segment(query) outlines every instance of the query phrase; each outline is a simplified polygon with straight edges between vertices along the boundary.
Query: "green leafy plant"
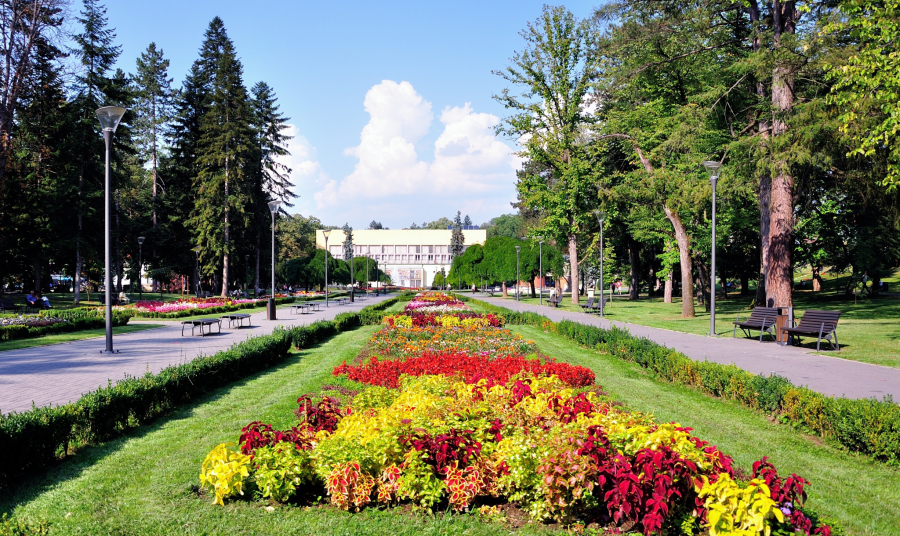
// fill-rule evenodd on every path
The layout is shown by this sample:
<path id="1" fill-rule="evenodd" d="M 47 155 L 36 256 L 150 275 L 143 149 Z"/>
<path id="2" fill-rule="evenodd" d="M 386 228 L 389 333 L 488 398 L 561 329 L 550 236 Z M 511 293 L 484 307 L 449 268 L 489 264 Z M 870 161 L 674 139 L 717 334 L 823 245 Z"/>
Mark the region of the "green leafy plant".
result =
<path id="1" fill-rule="evenodd" d="M 244 479 L 249 476 L 250 457 L 230 448 L 234 443 L 224 443 L 217 446 L 207 455 L 202 464 L 200 476 L 201 487 L 213 492 L 215 496 L 213 504 L 225 505 L 222 499 L 236 495 L 243 495 L 243 489 Z"/>
<path id="2" fill-rule="evenodd" d="M 269 497 L 278 502 L 285 502 L 293 496 L 300 485 L 313 480 L 314 476 L 311 459 L 308 451 L 297 449 L 293 443 L 282 442 L 270 447 L 264 447 L 257 449 L 253 461 L 254 470 L 253 472 L 256 485 L 263 497 Z"/>

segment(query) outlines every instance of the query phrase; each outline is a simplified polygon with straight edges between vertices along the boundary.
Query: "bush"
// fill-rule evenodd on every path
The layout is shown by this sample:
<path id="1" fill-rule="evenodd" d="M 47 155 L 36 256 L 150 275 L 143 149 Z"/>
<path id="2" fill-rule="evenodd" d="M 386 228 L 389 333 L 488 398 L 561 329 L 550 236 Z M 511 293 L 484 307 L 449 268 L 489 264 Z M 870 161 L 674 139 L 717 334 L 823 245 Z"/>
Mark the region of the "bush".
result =
<path id="1" fill-rule="evenodd" d="M 750 407 L 778 417 L 783 421 L 837 442 L 852 451 L 871 455 L 874 459 L 900 466 L 900 408 L 889 396 L 880 401 L 876 399 L 851 399 L 827 396 L 809 389 L 792 385 L 790 381 L 780 376 L 758 376 L 732 365 L 695 361 L 683 354 L 647 339 L 633 336 L 626 330 L 613 327 L 609 330 L 565 320 L 556 323 L 536 313 L 518 313 L 495 305 L 478 302 L 481 309 L 504 316 L 507 323 L 536 326 L 557 333 L 582 345 L 637 364 L 665 380 L 694 387 L 709 395 L 736 400 Z"/>
<path id="2" fill-rule="evenodd" d="M 76 315 L 56 314 L 47 314 L 42 316 L 64 318 L 68 321 L 44 326 L 36 326 L 16 325 L 0 326 L 0 340 L 8 341 L 32 338 L 55 334 L 102 328 L 106 325 L 104 316 L 81 314 Z M 113 326 L 119 326 L 126 325 L 132 316 L 127 313 L 115 312 L 112 319 Z M 64 310 L 59 313 L 66 313 Z"/>

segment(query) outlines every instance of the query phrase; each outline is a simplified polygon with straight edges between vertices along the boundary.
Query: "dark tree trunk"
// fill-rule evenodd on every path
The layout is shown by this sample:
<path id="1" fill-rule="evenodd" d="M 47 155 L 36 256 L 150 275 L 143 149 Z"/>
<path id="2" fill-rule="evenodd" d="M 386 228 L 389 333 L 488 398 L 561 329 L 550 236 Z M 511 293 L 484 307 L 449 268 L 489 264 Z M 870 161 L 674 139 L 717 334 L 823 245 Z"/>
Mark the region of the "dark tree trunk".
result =
<path id="1" fill-rule="evenodd" d="M 741 272 L 740 278 L 741 288 L 741 296 L 745 296 L 749 295 L 749 274 L 746 272 Z"/>
<path id="2" fill-rule="evenodd" d="M 639 299 L 639 289 L 641 264 L 640 257 L 639 244 L 632 239 L 629 239 L 628 244 L 629 259 L 631 264 L 631 278 L 629 290 L 629 301 L 635 301 Z"/>

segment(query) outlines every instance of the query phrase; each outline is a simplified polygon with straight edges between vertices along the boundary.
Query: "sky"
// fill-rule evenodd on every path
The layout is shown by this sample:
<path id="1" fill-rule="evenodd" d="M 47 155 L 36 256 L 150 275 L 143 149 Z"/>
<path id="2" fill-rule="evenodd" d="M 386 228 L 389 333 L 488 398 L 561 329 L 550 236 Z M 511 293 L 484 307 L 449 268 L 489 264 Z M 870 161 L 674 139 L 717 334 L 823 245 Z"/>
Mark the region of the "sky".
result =
<path id="1" fill-rule="evenodd" d="M 458 210 L 479 224 L 499 215 L 515 212 L 515 171 L 520 165 L 515 141 L 494 136 L 494 128 L 508 112 L 491 97 L 506 87 L 502 79 L 491 72 L 508 66 L 510 57 L 525 46 L 519 32 L 541 15 L 542 1 L 468 1 L 314 2 L 272 0 L 268 2 L 192 0 L 107 0 L 107 15 L 123 51 L 116 66 L 133 74 L 137 57 L 154 41 L 171 62 L 169 73 L 178 88 L 196 58 L 205 31 L 214 16 L 222 18 L 244 67 L 244 84 L 249 88 L 261 80 L 272 86 L 289 125 L 292 177 L 298 197 L 288 212 L 315 216 L 328 225 L 349 225 L 365 229 L 373 219 L 393 229 L 453 216 Z M 589 17 L 597 1 L 574 0 L 565 4 L 578 18 Z"/>

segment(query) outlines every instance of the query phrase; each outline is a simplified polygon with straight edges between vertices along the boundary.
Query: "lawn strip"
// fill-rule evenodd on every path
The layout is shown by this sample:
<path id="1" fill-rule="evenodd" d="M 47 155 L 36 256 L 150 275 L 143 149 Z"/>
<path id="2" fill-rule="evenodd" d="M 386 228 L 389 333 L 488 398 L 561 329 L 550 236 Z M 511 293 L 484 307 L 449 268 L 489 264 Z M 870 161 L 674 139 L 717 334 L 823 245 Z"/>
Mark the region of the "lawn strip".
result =
<path id="1" fill-rule="evenodd" d="M 78 456 L 12 490 L 6 490 L 0 501 L 0 511 L 51 521 L 53 534 L 275 534 L 372 534 L 411 535 L 458 533 L 496 535 L 501 527 L 481 523 L 471 516 L 413 517 L 370 509 L 354 515 L 327 507 L 309 509 L 279 506 L 271 514 L 264 509 L 266 502 L 234 501 L 223 507 L 212 506 L 209 496 L 199 498 L 194 494 L 201 462 L 211 448 L 221 442 L 236 441 L 240 428 L 258 418 L 279 427 L 290 426 L 298 395 L 319 390 L 325 384 L 346 383 L 331 376 L 332 367 L 353 358 L 378 325 L 339 334 L 329 342 L 292 355 L 284 363 L 220 390 L 120 439 L 80 452 Z M 541 527 L 530 527 L 523 534 L 543 532 Z"/>
<path id="2" fill-rule="evenodd" d="M 39 346 L 57 344 L 92 338 L 103 337 L 105 334 L 105 328 L 91 329 L 59 334 L 49 335 L 34 338 L 0 342 L 0 351 L 16 350 Z M 113 334 L 118 335 L 142 331 L 166 326 L 157 322 L 151 323 L 143 323 L 129 324 L 125 326 L 113 327 Z"/>
<path id="3" fill-rule="evenodd" d="M 833 519 L 852 535 L 900 534 L 900 475 L 900 469 L 875 462 L 865 456 L 846 453 L 815 438 L 808 438 L 787 426 L 772 423 L 763 415 L 733 402 L 709 397 L 690 388 L 655 380 L 640 366 L 576 346 L 571 341 L 530 326 L 508 326 L 512 330 L 537 343 L 542 352 L 566 362 L 591 368 L 597 376 L 597 382 L 609 393 L 632 409 L 652 413 L 662 422 L 674 421 L 693 428 L 697 436 L 714 444 L 733 457 L 740 466 L 748 470 L 753 462 L 767 455 L 784 476 L 794 472 L 811 481 L 809 505 L 821 514 Z"/>

